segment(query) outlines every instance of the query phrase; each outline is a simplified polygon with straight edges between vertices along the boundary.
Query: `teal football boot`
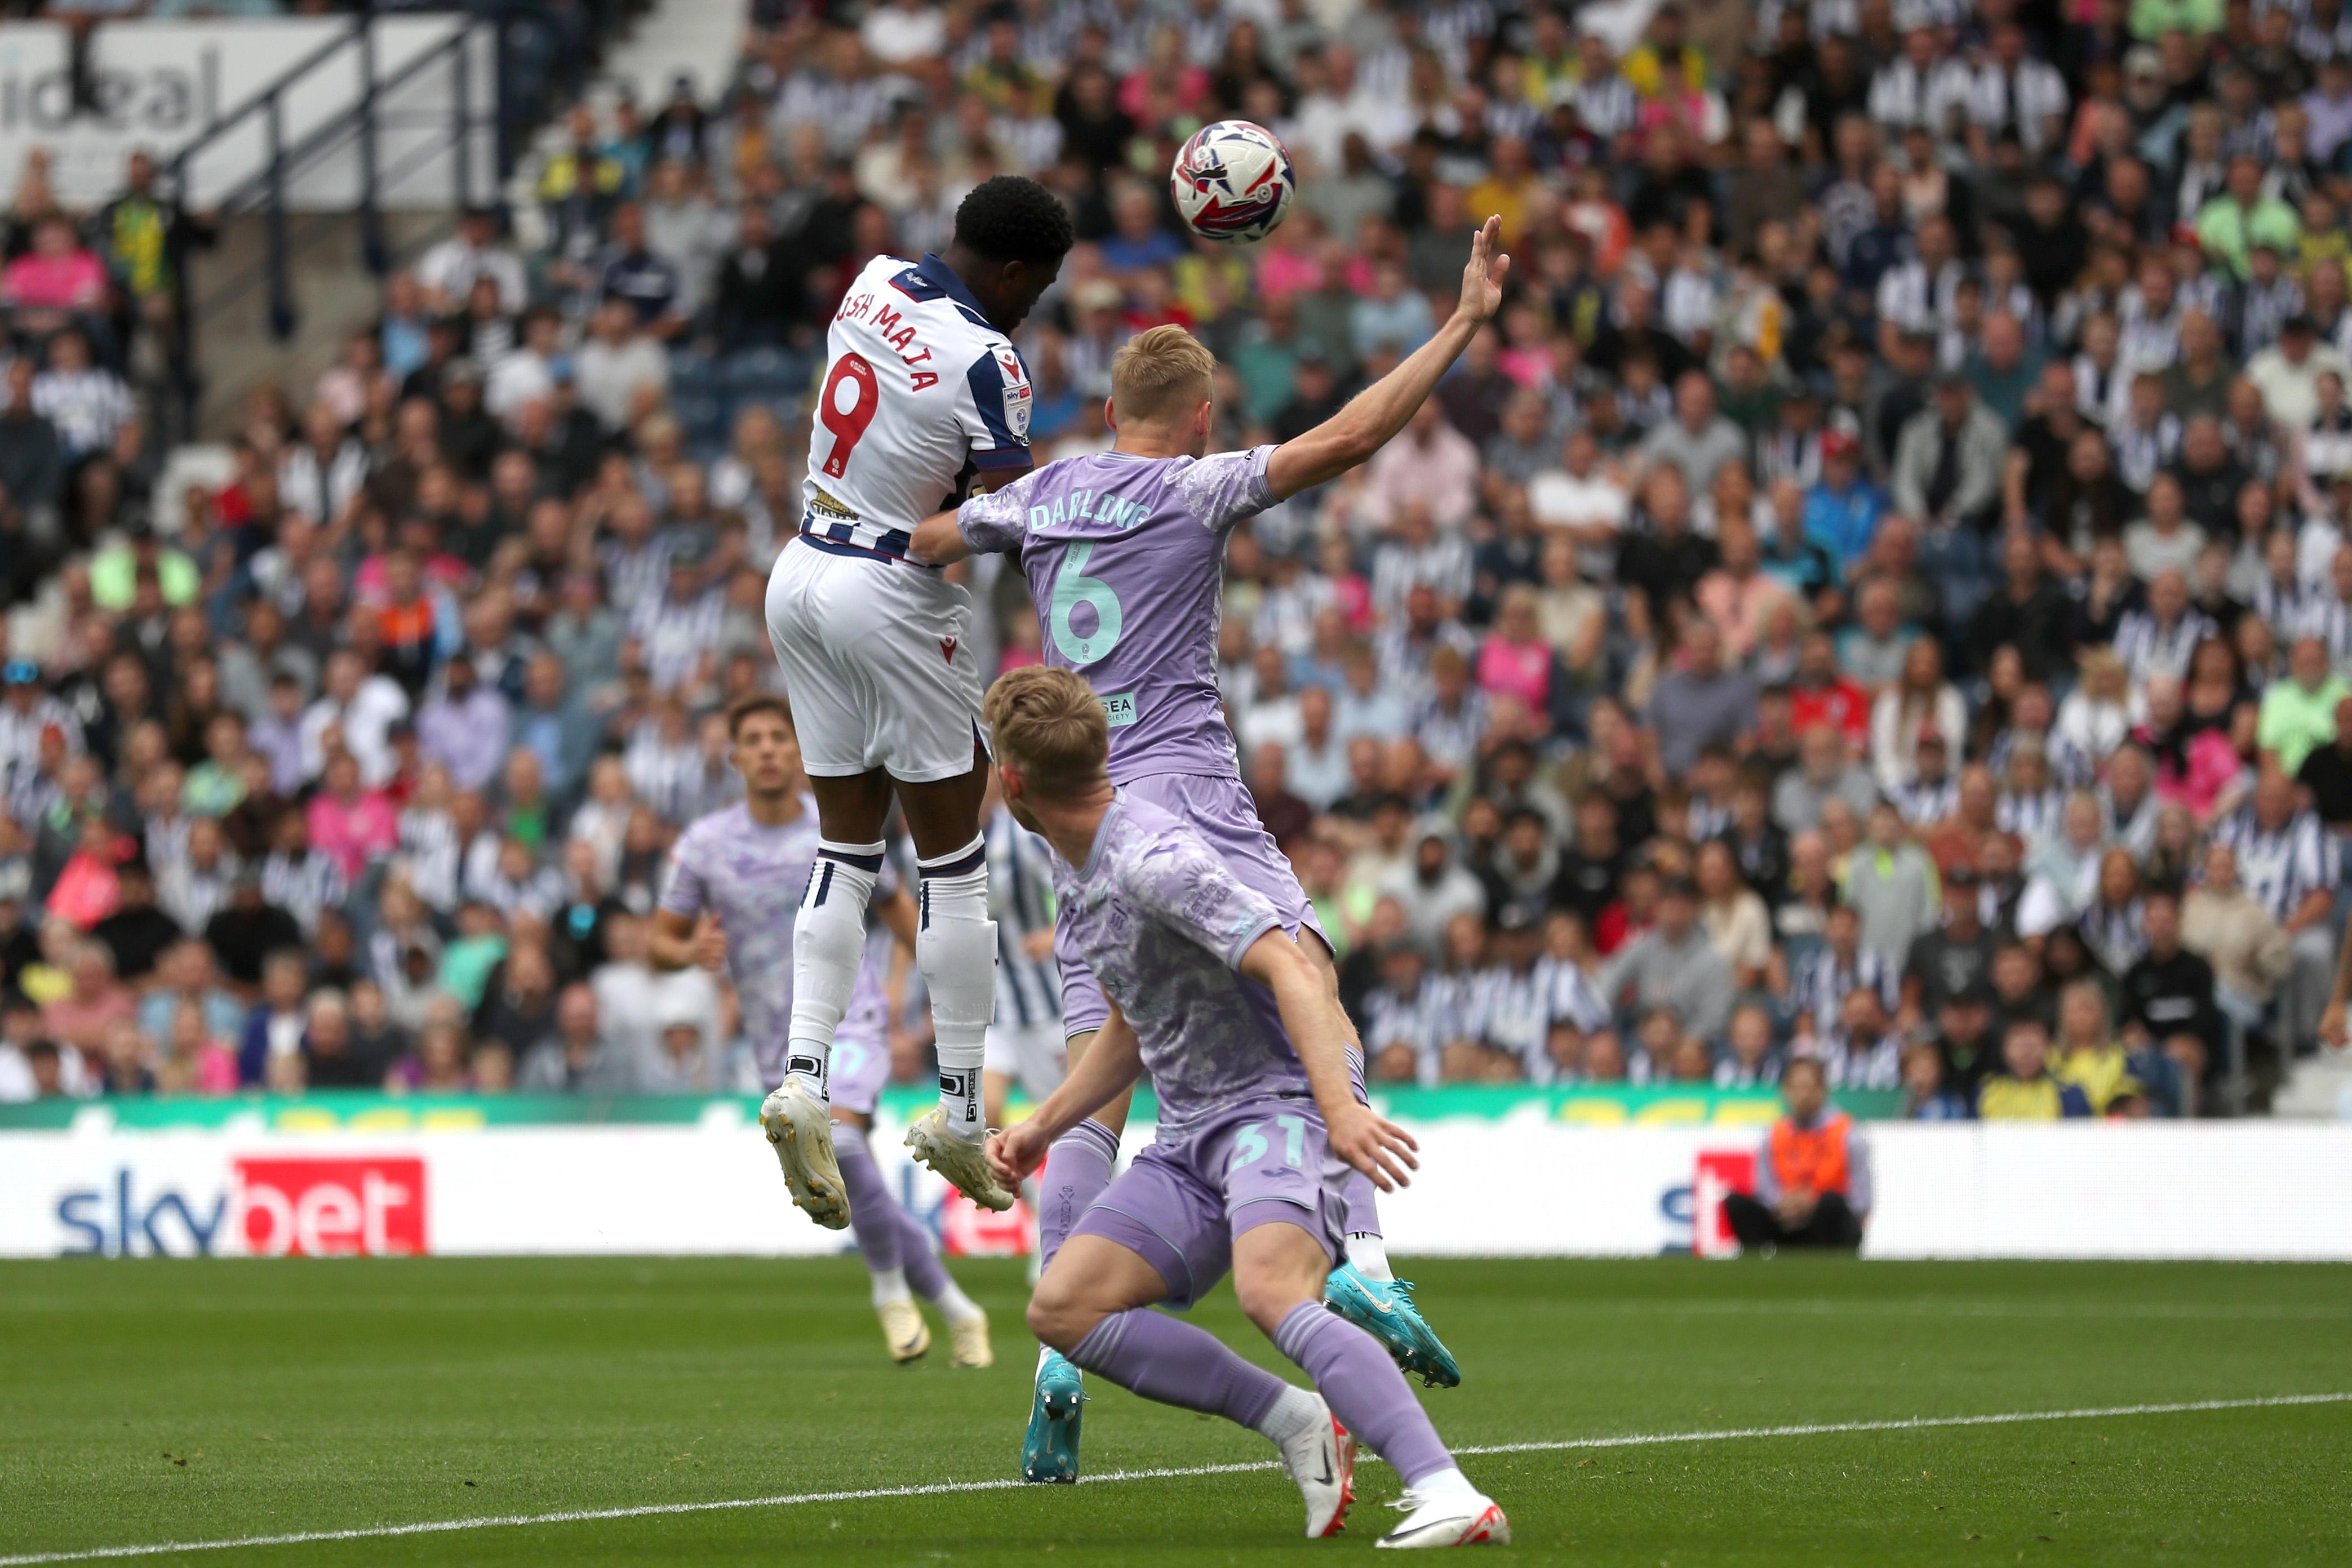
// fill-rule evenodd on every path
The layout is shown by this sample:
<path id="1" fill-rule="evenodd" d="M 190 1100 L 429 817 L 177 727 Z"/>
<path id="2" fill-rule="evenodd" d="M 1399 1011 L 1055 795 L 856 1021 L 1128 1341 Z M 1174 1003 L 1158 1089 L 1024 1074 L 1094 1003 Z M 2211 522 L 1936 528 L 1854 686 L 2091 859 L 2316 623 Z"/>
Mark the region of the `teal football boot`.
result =
<path id="1" fill-rule="evenodd" d="M 1032 1414 L 1022 1450 L 1022 1478 L 1031 1483 L 1075 1483 L 1078 1480 L 1082 1410 L 1086 1398 L 1081 1372 L 1063 1355 L 1048 1348 L 1044 1352 L 1037 1372 Z"/>
<path id="2" fill-rule="evenodd" d="M 1425 1385 L 1452 1387 L 1460 1385 L 1461 1374 L 1454 1357 L 1420 1314 L 1412 1298 L 1412 1283 L 1401 1280 L 1382 1281 L 1369 1279 L 1350 1264 L 1343 1263 L 1328 1276 L 1326 1301 L 1328 1309 L 1369 1333 L 1383 1345 L 1402 1370 L 1421 1376 Z"/>

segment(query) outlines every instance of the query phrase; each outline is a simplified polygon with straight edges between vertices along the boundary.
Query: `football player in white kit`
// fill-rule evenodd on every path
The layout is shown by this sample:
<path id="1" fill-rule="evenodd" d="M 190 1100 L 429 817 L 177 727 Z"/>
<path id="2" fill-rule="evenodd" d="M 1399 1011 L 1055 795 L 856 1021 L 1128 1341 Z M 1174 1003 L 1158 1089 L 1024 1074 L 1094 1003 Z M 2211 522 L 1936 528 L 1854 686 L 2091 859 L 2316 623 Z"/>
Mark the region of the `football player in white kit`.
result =
<path id="1" fill-rule="evenodd" d="M 794 930 L 788 1074 L 761 1112 L 795 1203 L 824 1227 L 845 1228 L 851 1209 L 828 1131 L 827 1082 L 834 1034 L 848 1005 L 866 942 L 864 916 L 882 864 L 884 824 L 895 794 L 916 849 L 920 885 L 917 962 L 931 998 L 941 1102 L 907 1134 L 915 1156 L 987 1208 L 1012 1206 L 982 1159 L 982 1068 L 993 1004 L 996 948 L 980 816 L 988 771 L 981 718 L 983 684 L 970 643 L 971 603 L 965 591 L 907 553 L 915 525 L 976 489 L 993 489 L 1029 472 L 1030 382 L 1009 338 L 1056 277 L 1074 235 L 1066 210 L 1041 183 L 1003 175 L 979 184 L 960 204 L 950 246 L 917 263 L 878 256 L 851 283 L 828 329 L 828 365 L 814 415 L 800 530 L 774 564 L 764 608 L 818 809 L 821 841 Z"/>
<path id="2" fill-rule="evenodd" d="M 983 1105 L 989 1126 L 1003 1126 L 1012 1095 L 1016 1089 L 1033 1104 L 1043 1103 L 1066 1076 L 1067 1055 L 1062 1016 L 1061 981 L 1053 951 L 1055 925 L 1050 852 L 1045 841 L 1019 824 L 1003 803 L 992 769 L 983 814 L 992 915 L 998 930 L 997 989 L 993 1019 L 984 1042 Z M 1022 1190 L 1034 1210 L 1036 1196 L 1033 1178 Z"/>

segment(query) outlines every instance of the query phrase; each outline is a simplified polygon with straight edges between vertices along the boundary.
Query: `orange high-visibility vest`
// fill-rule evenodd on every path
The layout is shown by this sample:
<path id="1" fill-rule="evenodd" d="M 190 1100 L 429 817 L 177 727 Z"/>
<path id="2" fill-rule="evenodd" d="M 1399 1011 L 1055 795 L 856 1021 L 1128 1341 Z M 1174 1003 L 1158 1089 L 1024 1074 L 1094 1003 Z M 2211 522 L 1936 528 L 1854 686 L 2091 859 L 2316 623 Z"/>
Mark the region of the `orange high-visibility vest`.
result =
<path id="1" fill-rule="evenodd" d="M 1851 1120 L 1844 1113 L 1832 1111 L 1814 1129 L 1799 1128 L 1791 1119 L 1784 1117 L 1772 1128 L 1768 1151 L 1782 1192 L 1801 1188 L 1817 1193 L 1847 1194 L 1850 1173 L 1847 1141 Z"/>

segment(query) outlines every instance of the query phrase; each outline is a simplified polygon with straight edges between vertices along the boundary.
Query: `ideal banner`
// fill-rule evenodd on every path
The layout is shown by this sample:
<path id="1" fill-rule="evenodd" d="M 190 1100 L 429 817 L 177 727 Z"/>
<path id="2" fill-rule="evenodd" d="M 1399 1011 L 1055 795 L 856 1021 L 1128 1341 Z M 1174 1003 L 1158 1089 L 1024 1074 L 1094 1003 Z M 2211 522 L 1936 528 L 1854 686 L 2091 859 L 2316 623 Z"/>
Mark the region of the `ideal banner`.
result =
<path id="1" fill-rule="evenodd" d="M 813 1255 L 845 1249 L 848 1237 L 815 1228 L 790 1207 L 771 1153 L 751 1116 L 722 1101 L 690 1124 L 557 1124 L 391 1132 L 277 1132 L 251 1124 L 137 1133 L 98 1125 L 0 1135 L 0 1256 L 693 1254 Z M 2352 1260 L 2352 1126 L 2337 1124 L 1875 1124 L 1869 1129 L 1877 1193 L 1864 1255 L 1887 1258 L 2047 1257 Z M 1421 1144 L 1422 1168 L 1412 1187 L 1381 1200 L 1389 1245 L 1401 1255 L 1581 1256 L 1737 1253 L 1722 1218 L 1723 1197 L 1752 1186 L 1760 1129 L 1702 1124 L 1599 1127 L 1565 1122 L 1534 1105 L 1510 1116 L 1403 1118 Z M 1024 1223 L 979 1214 L 905 1158 L 901 1113 L 887 1106 L 871 1136 L 884 1172 L 913 1212 L 959 1252 L 1018 1252 L 1029 1245 Z M 1151 1132 L 1137 1125 L 1127 1134 L 1130 1154 Z"/>
<path id="2" fill-rule="evenodd" d="M 0 25 L 0 186 L 13 187 L 26 153 L 37 145 L 50 153 L 52 185 L 67 206 L 89 207 L 119 193 L 126 155 L 142 147 L 167 161 L 352 28 L 348 16 L 107 21 L 91 34 L 89 90 L 75 101 L 68 30 L 52 21 Z M 378 164 L 384 205 L 437 210 L 454 204 L 453 115 L 457 82 L 446 62 L 425 68 L 378 99 Z M 291 149 L 362 102 L 362 52 L 354 39 L 331 54 L 287 92 L 281 103 L 284 144 Z M 265 117 L 256 112 L 193 161 L 185 199 L 200 211 L 268 165 Z M 374 25 L 375 80 L 381 86 L 467 25 L 464 15 L 420 13 L 384 17 Z M 348 137 L 341 147 L 295 172 L 289 202 L 302 211 L 341 210 L 355 204 L 360 188 L 356 144 Z M 469 42 L 469 93 L 478 119 L 490 115 L 495 102 L 495 56 L 487 28 Z M 494 176 L 494 134 L 485 124 L 470 148 L 478 195 Z"/>

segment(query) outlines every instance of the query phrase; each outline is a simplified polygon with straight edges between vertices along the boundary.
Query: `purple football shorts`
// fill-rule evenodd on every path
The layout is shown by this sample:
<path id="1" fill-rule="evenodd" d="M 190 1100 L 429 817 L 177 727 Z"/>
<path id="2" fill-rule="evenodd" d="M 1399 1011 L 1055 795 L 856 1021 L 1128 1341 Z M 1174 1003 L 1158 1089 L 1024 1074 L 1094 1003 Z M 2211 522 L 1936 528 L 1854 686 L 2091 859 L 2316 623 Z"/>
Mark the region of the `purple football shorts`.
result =
<path id="1" fill-rule="evenodd" d="M 1329 1152 L 1323 1121 L 1312 1101 L 1303 1096 L 1270 1095 L 1224 1111 L 1189 1132 L 1178 1145 L 1158 1142 L 1147 1146 L 1080 1218 L 1071 1234 L 1101 1236 L 1136 1252 L 1153 1266 L 1168 1287 L 1167 1303 L 1186 1309 L 1208 1292 L 1230 1270 L 1234 1241 L 1257 1226 L 1278 1222 L 1295 1224 L 1314 1237 L 1335 1263 L 1342 1255 L 1348 1211 L 1346 1190 L 1352 1169 Z"/>

